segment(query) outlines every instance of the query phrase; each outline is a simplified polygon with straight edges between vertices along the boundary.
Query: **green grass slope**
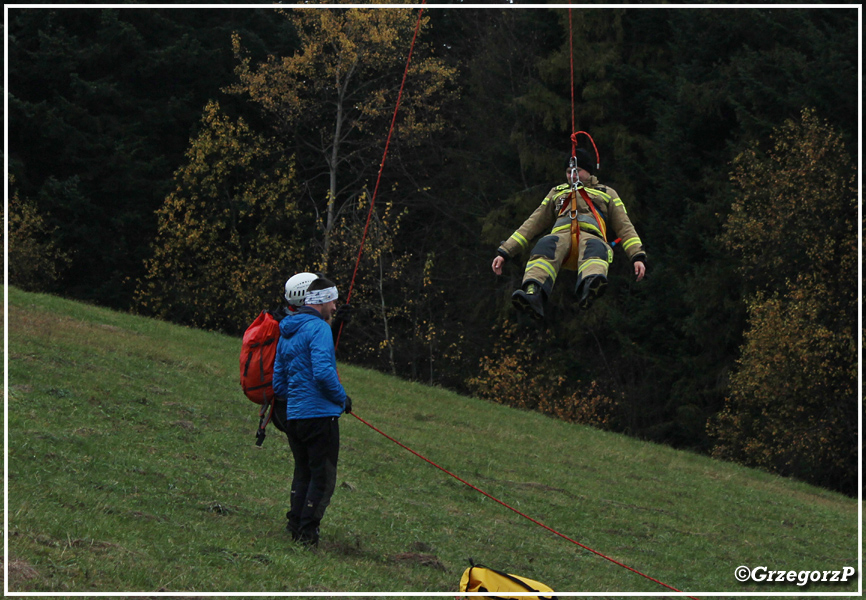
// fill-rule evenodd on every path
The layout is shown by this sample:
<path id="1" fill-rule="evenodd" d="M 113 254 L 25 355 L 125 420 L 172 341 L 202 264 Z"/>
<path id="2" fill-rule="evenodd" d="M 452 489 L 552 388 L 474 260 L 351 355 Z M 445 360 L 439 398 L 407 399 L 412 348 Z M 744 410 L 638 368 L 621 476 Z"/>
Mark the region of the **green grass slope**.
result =
<path id="1" fill-rule="evenodd" d="M 253 447 L 258 408 L 241 395 L 237 373 L 240 340 L 9 288 L 8 321 L 8 587 L 13 592 L 397 592 L 455 592 L 468 558 L 547 583 L 558 592 L 665 592 L 662 587 L 555 536 L 437 470 L 348 415 L 341 419 L 342 443 L 337 490 L 323 523 L 321 548 L 310 552 L 292 544 L 284 528 L 292 463 L 287 441 L 272 427 L 262 449 Z M 857 502 L 841 495 L 730 464 L 403 381 L 342 364 L 341 377 L 353 397 L 357 414 L 440 465 L 565 535 L 681 590 L 693 592 L 855 592 L 858 583 L 738 583 L 733 572 L 741 565 L 779 570 L 831 571 L 857 565 Z"/>

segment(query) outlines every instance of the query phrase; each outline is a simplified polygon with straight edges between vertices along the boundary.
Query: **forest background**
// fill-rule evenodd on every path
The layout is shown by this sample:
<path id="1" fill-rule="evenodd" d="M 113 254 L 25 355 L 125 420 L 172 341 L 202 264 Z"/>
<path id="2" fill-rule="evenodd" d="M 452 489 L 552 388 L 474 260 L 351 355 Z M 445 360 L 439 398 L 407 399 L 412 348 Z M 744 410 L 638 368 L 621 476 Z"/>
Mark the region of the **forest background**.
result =
<path id="1" fill-rule="evenodd" d="M 859 17 L 857 8 L 574 8 L 546 8 L 466 8 L 425 9 L 351 302 L 355 317 L 340 339 L 339 359 L 400 376 L 766 469 L 855 495 L 858 475 L 858 311 Z M 53 8 L 8 9 L 8 266 L 11 285 L 238 335 L 260 310 L 280 305 L 284 280 L 298 271 L 321 271 L 348 289 L 418 13 L 417 9 Z M 509 261 L 504 277 L 490 271 L 496 249 L 564 176 L 572 129 L 570 38 L 573 43 L 575 129 L 590 131 L 600 149 L 600 180 L 618 190 L 648 252 L 648 277 L 636 284 L 625 256 L 616 249 L 608 294 L 587 313 L 573 308 L 574 273 L 560 274 L 544 325 L 520 323 L 509 304 L 526 259 Z"/>

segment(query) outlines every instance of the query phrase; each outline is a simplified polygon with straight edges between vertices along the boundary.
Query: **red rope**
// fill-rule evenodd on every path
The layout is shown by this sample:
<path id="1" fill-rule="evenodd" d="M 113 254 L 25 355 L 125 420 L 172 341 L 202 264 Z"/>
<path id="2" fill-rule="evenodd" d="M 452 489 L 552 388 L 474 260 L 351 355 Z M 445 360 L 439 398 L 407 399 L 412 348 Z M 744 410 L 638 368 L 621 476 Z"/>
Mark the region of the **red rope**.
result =
<path id="1" fill-rule="evenodd" d="M 575 131 L 575 110 L 574 87 L 574 75 L 573 52 L 573 32 L 572 17 L 571 0 L 569 0 L 569 43 L 570 55 L 569 53 L 570 63 L 571 91 L 571 106 L 572 126 L 571 131 Z M 577 144 L 573 143 L 572 156 L 575 156 L 576 145 Z"/>
<path id="2" fill-rule="evenodd" d="M 461 478 L 388 435 L 353 412 L 349 413 L 358 420 L 389 440 L 472 489 L 480 493 L 537 525 L 562 538 L 594 554 L 645 578 L 673 591 L 681 593 L 681 591 L 665 583 L 603 554 L 557 531 L 535 519 L 525 514 Z M 689 598 L 697 599 L 689 595 Z"/>
<path id="3" fill-rule="evenodd" d="M 596 169 L 600 168 L 600 159 L 598 150 L 593 138 L 588 132 L 582 131 L 574 132 L 571 137 L 573 150 L 571 151 L 574 157 L 577 144 L 577 139 L 578 135 L 582 134 L 588 137 L 594 149 L 597 161 L 597 165 Z"/>
<path id="4" fill-rule="evenodd" d="M 389 130 L 382 158 L 369 208 L 349 289 L 346 298 L 346 303 L 350 302 L 370 223 L 383 171 L 401 100 L 406 81 L 414 47 L 420 27 L 423 8 L 418 12 L 418 17 L 409 51 L 403 76 Z M 338 347 L 343 327 L 341 322 L 335 341 L 335 351 Z M 426 4 L 426 0 L 422 0 L 422 5 Z"/>
<path id="5" fill-rule="evenodd" d="M 400 104 L 416 40 L 420 26 L 424 8 L 419 11 L 414 33 L 410 47 L 402 80 L 385 147 L 369 209 L 365 226 L 349 290 L 346 300 L 347 304 L 351 297 L 367 234 L 384 167 Z M 422 0 L 422 4 L 426 4 L 426 0 Z"/>
<path id="6" fill-rule="evenodd" d="M 572 11 L 571 6 L 569 6 L 569 47 L 570 53 L 569 57 L 570 61 L 571 99 L 572 133 L 571 137 L 572 145 L 572 158 L 576 157 L 577 141 L 578 135 L 583 134 L 587 136 L 592 144 L 595 151 L 597 162 L 597 170 L 600 166 L 600 159 L 597 147 L 591 135 L 584 131 L 576 131 L 575 114 L 574 76 L 573 47 L 573 34 Z M 571 4 L 571 0 L 569 0 L 569 5 Z"/>

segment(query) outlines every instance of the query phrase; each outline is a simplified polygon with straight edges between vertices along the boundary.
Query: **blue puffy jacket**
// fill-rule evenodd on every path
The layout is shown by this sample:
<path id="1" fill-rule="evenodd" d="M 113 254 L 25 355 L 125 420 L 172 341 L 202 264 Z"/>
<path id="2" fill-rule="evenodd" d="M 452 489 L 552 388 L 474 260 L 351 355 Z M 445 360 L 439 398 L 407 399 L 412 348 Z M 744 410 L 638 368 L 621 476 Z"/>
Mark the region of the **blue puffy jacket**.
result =
<path id="1" fill-rule="evenodd" d="M 287 419 L 295 419 L 338 416 L 343 412 L 346 400 L 346 393 L 337 375 L 334 345 L 331 328 L 318 312 L 308 307 L 302 307 L 298 311 L 287 316 L 280 321 L 281 336 L 278 343 L 274 367 L 273 386 L 275 394 L 287 398 Z"/>

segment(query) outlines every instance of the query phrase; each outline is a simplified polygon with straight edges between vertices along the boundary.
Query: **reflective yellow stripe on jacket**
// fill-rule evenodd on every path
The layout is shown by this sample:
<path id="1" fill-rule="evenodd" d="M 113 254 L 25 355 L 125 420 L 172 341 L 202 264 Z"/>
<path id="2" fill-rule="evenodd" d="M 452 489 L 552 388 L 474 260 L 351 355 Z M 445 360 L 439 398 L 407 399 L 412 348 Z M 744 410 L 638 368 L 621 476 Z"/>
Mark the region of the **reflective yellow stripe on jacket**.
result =
<path id="1" fill-rule="evenodd" d="M 525 237 L 518 232 L 515 231 L 510 237 L 510 239 L 514 239 L 522 248 L 526 248 L 528 246 L 528 242 Z"/>
<path id="2" fill-rule="evenodd" d="M 626 250 L 632 246 L 636 244 L 641 244 L 641 241 L 639 237 L 633 237 L 623 241 L 622 246 L 623 250 Z"/>
<path id="3" fill-rule="evenodd" d="M 604 236 L 599 228 L 589 223 L 581 221 L 579 224 L 580 229 L 589 233 L 591 233 L 603 239 L 604 239 Z"/>

